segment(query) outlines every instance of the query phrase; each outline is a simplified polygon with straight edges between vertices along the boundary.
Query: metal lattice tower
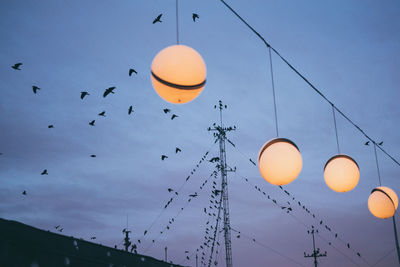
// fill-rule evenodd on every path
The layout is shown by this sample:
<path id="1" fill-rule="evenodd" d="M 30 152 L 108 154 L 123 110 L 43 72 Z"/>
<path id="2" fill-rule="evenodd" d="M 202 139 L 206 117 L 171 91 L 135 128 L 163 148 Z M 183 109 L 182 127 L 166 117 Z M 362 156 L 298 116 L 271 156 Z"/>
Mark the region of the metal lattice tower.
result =
<path id="1" fill-rule="evenodd" d="M 219 143 L 220 151 L 219 164 L 221 175 L 222 180 L 221 189 L 223 210 L 224 228 L 225 249 L 226 259 L 226 267 L 232 267 L 232 259 L 231 236 L 231 232 L 229 210 L 228 188 L 227 173 L 228 171 L 232 171 L 232 169 L 228 169 L 226 161 L 226 151 L 225 147 L 226 133 L 236 129 L 236 127 L 224 127 L 222 119 L 222 112 L 227 106 L 222 104 L 220 100 L 218 105 L 214 106 L 214 108 L 219 108 L 220 114 L 220 125 L 217 125 L 214 123 L 212 128 L 208 128 L 209 131 L 215 131 L 214 136 Z"/>

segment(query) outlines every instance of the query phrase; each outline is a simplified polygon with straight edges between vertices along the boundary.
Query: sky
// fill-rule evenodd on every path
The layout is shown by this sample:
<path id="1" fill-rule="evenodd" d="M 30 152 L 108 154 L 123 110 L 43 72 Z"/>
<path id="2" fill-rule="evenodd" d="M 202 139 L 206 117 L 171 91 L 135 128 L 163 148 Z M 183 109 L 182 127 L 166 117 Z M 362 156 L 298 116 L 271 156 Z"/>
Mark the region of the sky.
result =
<path id="1" fill-rule="evenodd" d="M 188 104 L 174 105 L 163 101 L 153 89 L 150 80 L 150 65 L 155 55 L 164 48 L 175 44 L 175 0 L 152 0 L 146 1 L 6 0 L 0 2 L 0 162 L 0 217 L 56 232 L 55 225 L 62 225 L 64 235 L 87 239 L 96 235 L 96 243 L 122 248 L 122 229 L 128 225 L 139 253 L 164 259 L 164 247 L 168 246 L 168 260 L 187 266 L 195 266 L 194 255 L 203 241 L 207 220 L 216 225 L 202 210 L 209 205 L 212 181 L 221 182 L 211 177 L 203 189 L 198 189 L 214 170 L 216 165 L 207 161 L 220 153 L 208 128 L 220 118 L 214 106 L 221 99 L 227 108 L 223 113 L 224 124 L 238 127 L 227 136 L 237 147 L 227 144 L 227 164 L 237 171 L 228 173 L 231 228 L 242 233 L 232 232 L 233 266 L 311 266 L 312 258 L 304 258 L 304 252 L 312 254 L 312 238 L 307 232 L 313 225 L 319 229 L 315 244 L 328 256 L 319 259 L 320 266 L 397 266 L 392 220 L 377 219 L 368 212 L 367 200 L 372 189 L 379 185 L 373 146 L 365 146 L 366 138 L 342 117 L 337 115 L 338 136 L 342 152 L 354 158 L 360 167 L 360 181 L 355 189 L 346 193 L 336 193 L 327 187 L 323 179 L 323 168 L 327 160 L 337 153 L 331 107 L 274 54 L 273 61 L 278 118 L 280 136 L 295 141 L 303 157 L 303 168 L 297 180 L 284 187 L 292 196 L 287 196 L 281 189 L 266 182 L 248 159 L 256 160 L 259 149 L 267 141 L 275 137 L 274 119 L 268 51 L 262 42 L 219 1 L 179 0 L 179 26 L 181 43 L 196 49 L 202 56 L 207 66 L 207 83 L 200 96 Z M 398 136 L 400 121 L 399 97 L 400 39 L 400 3 L 396 1 L 293 1 L 229 0 L 229 4 L 306 77 L 374 140 L 384 142 L 382 147 L 396 159 L 400 159 L 400 142 Z M 399 166 L 378 150 L 378 157 L 382 183 L 399 193 Z M 253 187 L 258 186 L 282 206 L 289 201 L 293 210 L 289 215 Z M 177 190 L 184 185 L 166 210 L 163 205 L 175 194 L 167 188 Z M 221 246 L 217 265 L 225 266 L 224 250 Z M 298 200 L 316 215 L 318 221 L 297 205 Z M 116 86 L 115 93 L 103 98 L 104 89 Z M 10 68 L 16 62 L 22 62 L 21 72 Z M 162 23 L 152 24 L 153 19 L 161 13 Z M 128 77 L 129 68 L 133 68 L 139 73 Z M 87 91 L 90 95 L 81 100 L 80 91 Z M 197 167 L 198 162 L 208 150 L 207 158 Z M 41 88 L 36 95 L 32 90 L 33 84 Z M 197 13 L 199 18 L 194 24 L 191 13 Z M 132 104 L 134 112 L 128 116 L 128 109 Z M 194 191 L 199 195 L 188 202 Z M 87 123 L 96 119 L 94 128 Z M 97 116 L 104 110 L 107 117 Z M 171 113 L 179 116 L 171 121 Z M 40 175 L 45 168 L 49 175 Z M 163 114 L 166 107 L 172 112 Z M 183 150 L 176 154 L 176 146 Z M 161 161 L 162 154 L 169 157 Z M 162 231 L 169 224 L 171 229 Z"/>

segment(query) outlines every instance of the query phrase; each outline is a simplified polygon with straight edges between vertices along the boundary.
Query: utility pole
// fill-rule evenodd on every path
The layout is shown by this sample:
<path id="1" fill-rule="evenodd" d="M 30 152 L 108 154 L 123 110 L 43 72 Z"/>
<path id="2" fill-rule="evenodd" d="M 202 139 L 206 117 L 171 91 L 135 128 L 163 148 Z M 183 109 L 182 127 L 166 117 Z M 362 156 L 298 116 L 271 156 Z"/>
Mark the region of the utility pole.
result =
<path id="1" fill-rule="evenodd" d="M 227 168 L 226 159 L 226 151 L 225 147 L 226 133 L 236 129 L 236 127 L 224 127 L 222 119 L 222 111 L 228 107 L 221 102 L 221 99 L 218 104 L 213 107 L 220 110 L 220 126 L 214 123 L 212 129 L 210 126 L 207 131 L 215 131 L 214 136 L 219 143 L 220 152 L 219 163 L 221 174 L 222 181 L 221 190 L 223 205 L 224 231 L 225 247 L 226 263 L 226 267 L 232 267 L 232 259 L 231 236 L 230 219 L 229 212 L 228 189 L 227 172 L 232 170 Z"/>
<path id="2" fill-rule="evenodd" d="M 314 229 L 314 227 L 312 226 L 313 229 L 310 231 L 306 231 L 309 233 L 307 234 L 312 234 L 313 246 L 313 253 L 311 254 L 306 254 L 306 252 L 304 252 L 304 256 L 305 258 L 312 257 L 314 258 L 314 266 L 316 267 L 318 266 L 318 262 L 317 261 L 318 257 L 325 257 L 327 256 L 327 252 L 326 251 L 322 254 L 321 255 L 320 250 L 318 247 L 316 250 L 315 246 Z M 316 230 L 316 233 L 318 233 L 318 230 Z"/>

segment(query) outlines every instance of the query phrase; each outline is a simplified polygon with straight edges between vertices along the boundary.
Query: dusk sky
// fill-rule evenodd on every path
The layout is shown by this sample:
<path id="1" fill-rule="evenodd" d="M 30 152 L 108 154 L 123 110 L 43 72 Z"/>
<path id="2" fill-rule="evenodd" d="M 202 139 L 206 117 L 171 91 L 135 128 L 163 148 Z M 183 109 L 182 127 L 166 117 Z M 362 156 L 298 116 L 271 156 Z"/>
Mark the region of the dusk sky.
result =
<path id="1" fill-rule="evenodd" d="M 198 189 L 216 168 L 208 160 L 219 155 L 218 145 L 207 128 L 220 119 L 214 106 L 220 100 L 229 107 L 223 113 L 224 124 L 238 127 L 227 135 L 237 148 L 227 143 L 227 164 L 238 171 L 228 173 L 231 228 L 242 232 L 240 238 L 232 231 L 233 266 L 312 266 L 313 258 L 304 258 L 304 252 L 312 254 L 312 237 L 306 233 L 313 225 L 320 230 L 315 242 L 322 252 L 327 251 L 327 257 L 318 258 L 321 266 L 398 266 L 392 220 L 375 218 L 368 210 L 367 201 L 371 190 L 379 185 L 373 147 L 363 145 L 368 139 L 337 113 L 338 136 L 342 152 L 354 158 L 360 167 L 360 181 L 355 189 L 346 193 L 336 193 L 327 187 L 323 178 L 323 168 L 327 160 L 337 153 L 331 107 L 273 53 L 273 64 L 280 136 L 295 141 L 303 156 L 303 170 L 295 181 L 284 187 L 292 196 L 287 196 L 280 188 L 267 183 L 248 159 L 256 161 L 259 150 L 265 142 L 275 137 L 274 119 L 268 51 L 260 39 L 253 33 L 218 0 L 181 0 L 179 7 L 180 42 L 199 51 L 207 67 L 207 83 L 199 97 L 187 104 L 173 105 L 160 98 L 151 86 L 150 65 L 155 55 L 164 48 L 175 44 L 175 0 L 124 1 L 28 0 L 2 0 L 0 7 L 0 217 L 56 232 L 55 225 L 64 227 L 62 234 L 87 240 L 96 235 L 95 243 L 122 248 L 123 238 L 122 229 L 128 225 L 139 253 L 164 259 L 164 247 L 168 246 L 168 260 L 187 266 L 195 266 L 194 255 L 203 242 L 206 223 L 215 224 L 202 210 L 208 208 L 213 180 L 220 186 L 220 179 L 210 178 L 203 190 Z M 341 1 L 296 1 L 228 0 L 229 4 L 259 32 L 262 36 L 362 129 L 396 159 L 400 161 L 400 110 L 399 106 L 400 92 L 400 2 L 395 0 L 379 1 L 365 0 Z M 382 184 L 400 193 L 400 167 L 378 149 Z M 222 232 L 220 234 L 218 266 L 226 265 Z M 293 207 L 289 214 L 255 189 L 255 185 L 280 204 Z M 179 194 L 158 218 L 166 203 L 175 194 L 167 188 L 177 190 L 184 184 Z M 115 93 L 103 98 L 104 89 L 116 86 Z M 298 205 L 298 200 L 316 215 L 316 220 Z M 21 71 L 10 68 L 16 62 L 22 62 Z M 151 24 L 160 12 L 162 23 Z M 129 68 L 133 68 L 139 73 L 128 76 Z M 207 160 L 196 166 L 208 150 Z M 193 23 L 192 13 L 198 13 L 199 19 Z M 41 88 L 35 95 L 32 90 L 33 85 Z M 81 100 L 81 90 L 90 94 Z M 199 193 L 188 203 L 189 194 Z M 134 112 L 128 116 L 128 109 L 132 104 Z M 45 168 L 49 175 L 40 175 Z M 207 262 L 210 250 L 205 249 Z M 97 116 L 104 110 L 106 117 Z M 176 146 L 183 150 L 176 154 Z M 172 113 L 164 114 L 165 107 Z M 95 127 L 88 125 L 94 119 Z M 169 157 L 161 161 L 162 154 Z M 179 116 L 170 120 L 172 114 Z"/>

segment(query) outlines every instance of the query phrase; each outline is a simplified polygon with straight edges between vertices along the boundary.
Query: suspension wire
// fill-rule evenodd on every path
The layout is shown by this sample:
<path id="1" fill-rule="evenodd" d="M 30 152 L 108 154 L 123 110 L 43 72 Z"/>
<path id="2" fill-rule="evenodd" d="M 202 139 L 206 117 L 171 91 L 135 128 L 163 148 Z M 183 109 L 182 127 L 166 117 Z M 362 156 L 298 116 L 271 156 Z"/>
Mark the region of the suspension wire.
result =
<path id="1" fill-rule="evenodd" d="M 179 22 L 178 7 L 178 0 L 176 0 L 176 41 L 179 46 Z"/>
<path id="2" fill-rule="evenodd" d="M 356 124 L 346 115 L 339 109 L 318 89 L 303 75 L 293 66 L 274 48 L 251 26 L 234 10 L 223 0 L 219 0 L 237 17 L 255 34 L 262 40 L 267 47 L 271 49 L 274 53 L 280 57 L 282 61 L 288 65 L 290 69 L 291 69 L 302 79 L 317 93 L 326 101 L 331 105 L 335 107 L 333 108 L 348 121 L 352 125 L 371 142 L 375 143 L 375 141 L 370 137 Z M 400 162 L 398 161 L 380 146 L 377 147 L 385 154 L 395 163 L 400 167 Z"/>
<path id="3" fill-rule="evenodd" d="M 379 185 L 382 186 L 381 183 L 381 179 L 379 166 L 377 154 L 376 148 L 376 144 L 377 143 L 373 142 L 374 146 L 374 152 L 376 164 L 378 176 L 379 181 Z"/>
<path id="4" fill-rule="evenodd" d="M 221 218 L 220 217 L 221 210 L 223 199 L 222 197 L 223 195 L 221 191 L 221 195 L 219 205 L 217 217 L 216 224 L 214 231 L 214 233 L 212 245 L 209 259 L 208 266 L 209 267 L 211 266 L 212 259 L 214 250 L 214 246 L 216 241 L 216 238 L 219 226 L 219 222 Z"/>
<path id="5" fill-rule="evenodd" d="M 165 211 L 166 209 L 169 205 L 168 203 L 171 203 L 179 194 L 180 192 L 186 184 L 187 184 L 191 177 L 191 175 L 188 175 L 185 180 L 179 188 L 175 192 L 179 193 L 178 194 L 172 197 L 163 208 L 153 221 L 148 228 L 145 229 L 145 231 L 139 239 L 139 240 L 144 238 L 144 237 L 152 228 L 155 224 L 160 218 Z M 196 168 L 200 168 L 198 167 L 202 164 L 209 153 L 215 145 L 214 141 L 211 146 L 208 149 L 203 155 L 196 166 Z M 192 169 L 195 170 L 197 169 Z"/>
<path id="6" fill-rule="evenodd" d="M 306 266 L 299 262 L 285 255 L 271 247 L 262 243 L 258 241 L 253 237 L 247 235 L 242 232 L 231 227 L 231 230 L 239 234 L 245 238 L 264 248 L 270 250 L 276 254 L 300 266 L 302 266 L 306 267 Z"/>
<path id="7" fill-rule="evenodd" d="M 271 74 L 272 90 L 273 97 L 274 109 L 275 121 L 276 135 L 277 139 L 279 137 L 278 128 L 277 111 L 276 103 L 275 86 L 274 81 L 273 66 L 272 62 L 271 47 L 268 47 L 270 63 L 270 70 Z"/>
<path id="8" fill-rule="evenodd" d="M 332 103 L 332 109 L 333 115 L 334 125 L 336 137 L 336 141 L 337 145 L 338 154 L 340 154 L 340 149 L 338 137 L 337 124 L 336 122 L 335 109 L 334 105 Z"/>
<path id="9" fill-rule="evenodd" d="M 393 250 L 388 251 L 388 253 L 383 256 L 377 261 L 371 266 L 375 266 L 384 259 L 390 255 L 395 251 L 395 248 L 391 249 Z"/>

